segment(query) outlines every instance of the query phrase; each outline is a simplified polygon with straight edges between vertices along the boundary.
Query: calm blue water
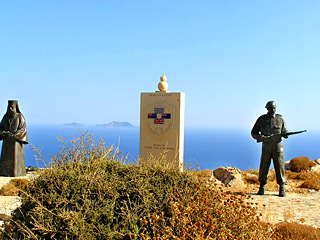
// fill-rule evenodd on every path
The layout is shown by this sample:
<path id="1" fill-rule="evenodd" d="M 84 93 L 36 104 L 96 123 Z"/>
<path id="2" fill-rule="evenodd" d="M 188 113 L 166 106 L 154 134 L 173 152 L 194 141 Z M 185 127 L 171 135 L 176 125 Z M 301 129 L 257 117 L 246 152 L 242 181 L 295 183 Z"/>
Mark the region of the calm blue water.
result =
<path id="1" fill-rule="evenodd" d="M 261 150 L 261 143 L 257 144 L 251 137 L 250 130 L 199 129 L 190 128 L 186 128 L 185 133 L 185 162 L 194 166 L 199 165 L 201 169 L 215 169 L 221 166 L 230 166 L 245 170 L 249 168 L 254 169 L 258 169 Z M 28 125 L 29 145 L 26 145 L 26 166 L 37 166 L 34 155 L 35 155 L 31 148 L 31 144 L 40 149 L 42 149 L 42 153 L 46 161 L 50 162 L 50 156 L 58 153 L 61 143 L 57 140 L 58 136 L 63 136 L 66 140 L 70 140 L 80 135 L 79 129 L 75 127 L 54 126 Z M 112 128 L 90 127 L 82 127 L 80 129 L 93 133 L 96 139 L 103 138 L 105 143 L 109 146 L 114 144 L 117 148 L 120 139 L 119 149 L 125 154 L 129 154 L 129 159 L 133 160 L 137 158 L 139 154 L 139 128 Z M 286 161 L 298 156 L 307 156 L 312 160 L 320 158 L 320 132 L 309 132 L 292 136 L 284 140 L 285 157 Z"/>

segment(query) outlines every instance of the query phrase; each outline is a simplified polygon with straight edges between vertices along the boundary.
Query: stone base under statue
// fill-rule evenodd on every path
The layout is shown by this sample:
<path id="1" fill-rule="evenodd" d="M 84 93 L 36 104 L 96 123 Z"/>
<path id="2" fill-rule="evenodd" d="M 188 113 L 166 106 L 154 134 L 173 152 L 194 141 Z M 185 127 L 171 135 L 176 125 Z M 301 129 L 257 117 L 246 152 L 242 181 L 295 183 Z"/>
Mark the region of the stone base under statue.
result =
<path id="1" fill-rule="evenodd" d="M 25 158 L 24 148 L 24 144 L 23 144 L 12 139 L 4 139 L 3 142 L 0 163 L 0 176 L 13 177 L 24 176 L 26 175 Z"/>

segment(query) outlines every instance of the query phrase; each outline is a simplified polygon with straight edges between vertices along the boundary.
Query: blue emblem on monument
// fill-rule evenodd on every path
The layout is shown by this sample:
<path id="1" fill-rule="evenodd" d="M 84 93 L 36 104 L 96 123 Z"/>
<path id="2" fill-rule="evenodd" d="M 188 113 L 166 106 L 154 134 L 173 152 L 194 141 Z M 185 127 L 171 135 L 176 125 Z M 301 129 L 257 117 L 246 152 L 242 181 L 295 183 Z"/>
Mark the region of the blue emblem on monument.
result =
<path id="1" fill-rule="evenodd" d="M 169 113 L 164 113 L 164 108 L 159 108 L 155 107 L 154 109 L 154 113 L 148 113 L 148 119 L 154 119 L 154 124 L 164 124 L 164 119 L 171 119 L 171 114 Z"/>

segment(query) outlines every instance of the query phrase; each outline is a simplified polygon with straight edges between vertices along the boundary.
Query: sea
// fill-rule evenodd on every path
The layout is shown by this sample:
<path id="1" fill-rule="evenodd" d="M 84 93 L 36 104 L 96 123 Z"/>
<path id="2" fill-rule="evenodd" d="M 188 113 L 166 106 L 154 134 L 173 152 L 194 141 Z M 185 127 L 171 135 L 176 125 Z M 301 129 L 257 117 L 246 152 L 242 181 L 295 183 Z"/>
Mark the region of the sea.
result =
<path id="1" fill-rule="evenodd" d="M 184 161 L 189 167 L 201 170 L 209 169 L 213 170 L 222 166 L 236 167 L 241 170 L 258 169 L 260 160 L 261 150 L 261 143 L 257 143 L 250 135 L 250 129 L 220 129 L 186 128 L 185 131 Z M 50 163 L 52 156 L 59 153 L 59 149 L 62 145 L 58 138 L 64 138 L 67 142 L 81 135 L 83 131 L 88 134 L 92 134 L 96 140 L 102 139 L 107 146 L 113 146 L 119 149 L 122 155 L 127 157 L 129 161 L 133 161 L 137 159 L 139 155 L 139 128 L 111 128 L 92 126 L 93 127 L 54 125 L 28 125 L 28 131 L 29 143 L 25 149 L 26 166 L 41 167 L 45 167 L 42 163 L 36 160 L 36 154 L 33 148 L 40 150 L 45 162 Z M 300 156 L 306 156 L 313 160 L 320 158 L 320 131 L 307 131 L 309 132 L 291 136 L 287 139 L 283 139 L 284 147 L 285 161 L 291 160 L 292 158 Z M 2 140 L 0 146 L 2 148 Z"/>

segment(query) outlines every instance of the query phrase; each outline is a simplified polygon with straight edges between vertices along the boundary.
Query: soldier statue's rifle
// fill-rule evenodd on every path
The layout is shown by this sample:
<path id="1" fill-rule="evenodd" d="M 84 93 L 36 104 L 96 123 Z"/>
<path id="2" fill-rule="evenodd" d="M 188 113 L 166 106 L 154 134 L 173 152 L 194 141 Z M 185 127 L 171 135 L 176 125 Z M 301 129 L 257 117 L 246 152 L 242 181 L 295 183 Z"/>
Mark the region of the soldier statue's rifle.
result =
<path id="1" fill-rule="evenodd" d="M 308 131 L 306 130 L 301 130 L 303 131 L 290 132 L 277 134 L 273 134 L 269 136 L 267 136 L 261 135 L 262 138 L 269 139 L 273 137 L 283 137 L 293 135 L 302 133 Z M 258 139 L 257 142 L 262 142 L 262 140 L 259 141 Z"/>

